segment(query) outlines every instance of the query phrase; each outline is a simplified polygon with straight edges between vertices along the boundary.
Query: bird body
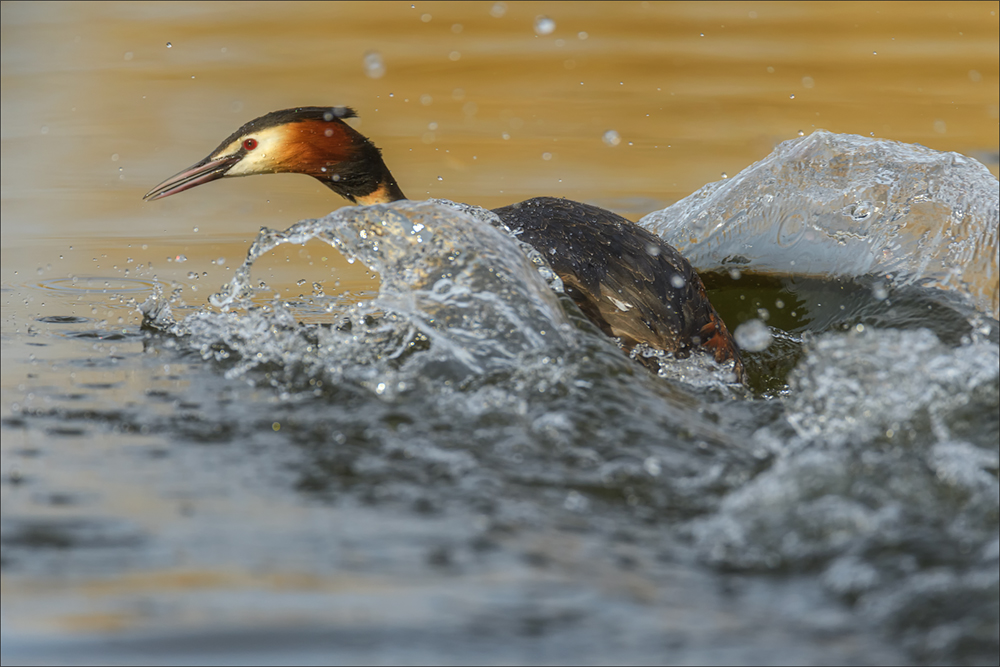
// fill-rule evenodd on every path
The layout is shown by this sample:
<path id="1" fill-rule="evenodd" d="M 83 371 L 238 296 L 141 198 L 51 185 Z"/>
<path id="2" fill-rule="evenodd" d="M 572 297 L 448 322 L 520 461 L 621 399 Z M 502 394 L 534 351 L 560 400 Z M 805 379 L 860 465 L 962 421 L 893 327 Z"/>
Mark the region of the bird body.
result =
<path id="1" fill-rule="evenodd" d="M 607 335 L 618 338 L 626 352 L 641 343 L 683 358 L 702 347 L 720 362 L 734 360 L 738 374 L 742 375 L 742 365 L 737 348 L 723 322 L 710 303 L 701 280 L 688 261 L 671 246 L 649 231 L 605 209 L 564 199 L 541 197 L 493 210 L 517 237 L 540 252 L 563 282 L 565 290 L 585 315 Z"/>
<path id="2" fill-rule="evenodd" d="M 538 250 L 562 280 L 568 295 L 605 334 L 618 338 L 627 353 L 640 344 L 683 358 L 698 350 L 721 362 L 732 361 L 738 378 L 745 378 L 738 348 L 708 298 L 701 280 L 687 260 L 662 239 L 608 210 L 564 199 L 540 197 L 494 210 L 504 225 L 521 240 Z M 349 201 L 366 205 L 406 199 L 376 146 L 342 120 L 357 115 L 347 107 L 301 107 L 273 112 L 245 124 L 219 145 L 209 156 L 158 185 L 143 198 L 150 200 L 162 198 L 219 178 L 267 173 L 301 173 L 310 175 Z M 636 358 L 656 370 L 658 361 L 638 354 Z"/>

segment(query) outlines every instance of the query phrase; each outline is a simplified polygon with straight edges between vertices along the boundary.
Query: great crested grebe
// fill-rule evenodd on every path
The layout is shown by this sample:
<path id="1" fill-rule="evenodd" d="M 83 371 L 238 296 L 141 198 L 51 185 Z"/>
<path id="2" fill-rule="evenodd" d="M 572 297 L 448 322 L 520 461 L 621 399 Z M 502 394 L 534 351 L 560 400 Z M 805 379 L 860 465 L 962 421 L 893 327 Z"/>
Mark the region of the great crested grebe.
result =
<path id="1" fill-rule="evenodd" d="M 732 360 L 738 378 L 745 378 L 738 347 L 707 297 L 702 281 L 686 259 L 660 238 L 611 211 L 563 199 L 541 197 L 493 210 L 504 224 L 523 241 L 538 249 L 562 280 L 566 291 L 583 313 L 607 335 L 618 338 L 627 353 L 640 343 L 682 358 L 699 349 L 721 362 Z M 240 127 L 205 158 L 160 184 L 143 197 L 147 200 L 159 199 L 220 178 L 269 173 L 300 173 L 312 176 L 349 201 L 365 205 L 387 203 L 406 199 L 374 144 L 342 120 L 357 115 L 348 107 L 300 107 L 269 113 Z M 659 367 L 654 358 L 636 354 L 636 359 L 655 370 Z"/>

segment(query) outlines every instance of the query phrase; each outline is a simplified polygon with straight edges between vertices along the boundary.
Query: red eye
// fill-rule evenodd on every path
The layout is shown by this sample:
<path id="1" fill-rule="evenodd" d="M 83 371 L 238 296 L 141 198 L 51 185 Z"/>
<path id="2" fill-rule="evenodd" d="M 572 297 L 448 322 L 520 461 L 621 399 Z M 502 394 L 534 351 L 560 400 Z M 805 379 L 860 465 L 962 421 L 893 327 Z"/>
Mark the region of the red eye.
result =
<path id="1" fill-rule="evenodd" d="M 257 139 L 249 138 L 244 141 L 242 145 L 244 150 L 251 151 L 255 149 L 258 144 Z"/>

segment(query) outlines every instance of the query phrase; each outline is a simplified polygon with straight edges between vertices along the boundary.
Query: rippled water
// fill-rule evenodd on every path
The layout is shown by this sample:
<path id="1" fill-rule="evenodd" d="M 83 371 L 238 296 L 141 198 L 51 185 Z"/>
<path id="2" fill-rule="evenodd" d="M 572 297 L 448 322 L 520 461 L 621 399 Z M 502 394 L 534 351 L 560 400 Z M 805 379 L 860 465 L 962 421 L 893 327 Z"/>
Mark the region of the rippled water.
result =
<path id="1" fill-rule="evenodd" d="M 147 434 L 210 447 L 238 482 L 288 487 L 353 527 L 292 538 L 296 559 L 360 576 L 440 577 L 441 586 L 400 603 L 404 621 L 353 622 L 392 648 L 378 655 L 397 660 L 414 627 L 433 636 L 533 637 L 530 650 L 578 660 L 767 660 L 775 626 L 760 635 L 759 616 L 809 607 L 807 617 L 777 624 L 800 639 L 780 639 L 799 658 L 838 661 L 990 662 L 997 650 L 1000 538 L 998 531 L 998 322 L 978 311 L 977 294 L 960 290 L 943 300 L 941 285 L 885 281 L 887 274 L 793 278 L 748 274 L 718 274 L 708 281 L 724 318 L 762 322 L 761 308 L 773 310 L 760 351 L 746 351 L 753 392 L 731 385 L 723 368 L 667 361 L 658 376 L 633 363 L 581 316 L 541 258 L 507 235 L 488 211 L 441 200 L 350 208 L 279 231 L 263 229 L 243 265 L 213 301 L 217 308 L 173 310 L 176 295 L 157 294 L 142 304 L 143 331 L 124 330 L 116 340 L 140 340 L 143 351 L 99 362 L 148 369 L 163 386 L 112 410 L 71 409 L 69 395 L 18 408 L 5 425 L 61 436 Z M 165 534 L 118 520 L 28 520 L 9 516 L 4 522 L 4 567 L 43 572 L 60 562 L 95 571 L 170 561 Z M 357 302 L 255 298 L 269 287 L 253 278 L 254 264 L 278 245 L 327 242 L 383 276 L 378 296 Z M 996 189 L 983 192 L 958 171 L 952 176 L 985 204 L 962 223 L 971 239 L 996 237 Z M 253 538 L 242 558 L 251 572 L 277 557 L 290 526 L 264 527 L 270 547 Z M 687 624 L 723 609 L 737 616 L 728 653 L 711 647 L 721 636 L 717 621 L 695 631 Z M 907 226 L 884 220 L 870 223 L 869 236 L 902 239 Z M 946 255 L 958 284 L 981 283 L 976 264 L 961 265 Z M 195 481 L 178 497 L 185 511 L 200 513 L 202 488 Z M 198 381 L 180 395 L 168 385 L 176 364 Z M 774 233 L 772 218 L 750 212 L 732 222 Z M 918 251 L 894 266 L 898 277 L 926 264 Z M 811 253 L 841 252 L 839 243 L 815 235 Z M 305 640 L 304 657 L 332 639 L 319 631 Z M 777 201 L 803 192 L 763 180 Z M 151 626 L 127 650 L 140 651 L 157 637 Z M 142 454 L 191 462 L 183 451 Z M 388 521 L 373 532 L 363 527 L 374 513 Z M 44 323 L 65 328 L 86 323 L 51 317 Z M 753 168 L 731 182 L 755 184 Z M 498 660 L 518 659 L 507 649 L 492 649 Z M 75 503 L 51 490 L 53 505 Z M 301 308 L 314 314 L 311 323 L 299 322 Z"/>

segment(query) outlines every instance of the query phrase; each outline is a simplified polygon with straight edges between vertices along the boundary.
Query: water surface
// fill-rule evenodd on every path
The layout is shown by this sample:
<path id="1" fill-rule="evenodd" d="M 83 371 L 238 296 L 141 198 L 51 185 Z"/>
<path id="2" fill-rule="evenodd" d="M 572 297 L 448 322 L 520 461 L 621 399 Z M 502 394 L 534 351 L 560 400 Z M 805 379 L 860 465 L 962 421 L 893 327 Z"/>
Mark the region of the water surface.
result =
<path id="1" fill-rule="evenodd" d="M 737 324 L 767 312 L 773 343 L 750 359 L 756 379 L 749 391 L 721 383 L 710 368 L 679 366 L 657 378 L 629 361 L 557 294 L 510 240 L 434 204 L 401 205 L 394 220 L 452 229 L 427 255 L 351 246 L 346 256 L 323 240 L 279 245 L 251 263 L 251 301 L 224 313 L 207 299 L 233 278 L 260 226 L 281 230 L 344 205 L 321 185 L 296 175 L 233 179 L 150 204 L 140 198 L 152 185 L 205 155 L 241 123 L 271 110 L 302 104 L 350 104 L 412 200 L 438 197 L 492 208 L 537 195 L 558 195 L 602 205 L 637 220 L 767 156 L 778 143 L 821 129 L 960 152 L 997 174 L 998 24 L 996 3 L 849 4 L 299 4 L 71 4 L 3 4 L 2 347 L 2 644 L 5 662 L 598 662 L 805 663 L 991 662 L 997 651 L 997 351 L 995 313 L 919 284 L 707 266 L 714 299 Z M 457 248 L 468 280 L 439 285 L 440 259 Z M 346 211 L 323 228 L 344 236 L 374 219 Z M 479 273 L 478 256 L 507 272 L 506 289 Z"/>

